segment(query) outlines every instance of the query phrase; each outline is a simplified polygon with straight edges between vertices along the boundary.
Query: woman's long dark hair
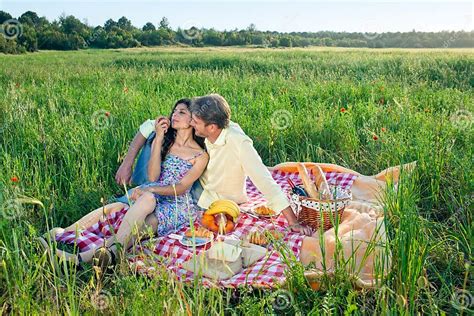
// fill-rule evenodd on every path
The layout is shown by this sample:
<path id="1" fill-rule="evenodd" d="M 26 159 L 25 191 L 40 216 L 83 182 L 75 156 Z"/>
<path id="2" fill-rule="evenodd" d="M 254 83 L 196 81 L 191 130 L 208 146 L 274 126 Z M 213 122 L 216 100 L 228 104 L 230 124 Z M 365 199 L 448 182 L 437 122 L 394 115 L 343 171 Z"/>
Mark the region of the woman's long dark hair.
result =
<path id="1" fill-rule="evenodd" d="M 171 127 L 171 124 L 164 136 L 163 147 L 162 145 L 161 155 L 162 161 L 168 153 L 171 147 L 174 143 L 176 138 L 177 130 Z M 173 113 L 176 108 L 179 104 L 185 104 L 189 110 L 191 103 L 191 99 L 184 98 L 177 101 L 173 107 L 171 113 L 169 117 L 171 123 Z M 198 143 L 201 148 L 205 149 L 205 145 L 203 137 L 196 136 L 193 128 L 192 136 L 194 140 Z"/>

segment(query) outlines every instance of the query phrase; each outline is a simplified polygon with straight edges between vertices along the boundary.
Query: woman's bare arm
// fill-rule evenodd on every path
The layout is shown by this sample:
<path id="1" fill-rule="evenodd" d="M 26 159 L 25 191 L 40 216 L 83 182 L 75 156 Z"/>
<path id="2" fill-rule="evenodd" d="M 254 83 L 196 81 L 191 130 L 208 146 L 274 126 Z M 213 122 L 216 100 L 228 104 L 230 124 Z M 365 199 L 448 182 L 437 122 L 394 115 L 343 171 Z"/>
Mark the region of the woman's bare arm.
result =
<path id="1" fill-rule="evenodd" d="M 156 194 L 168 196 L 180 195 L 185 193 L 202 174 L 206 168 L 209 158 L 208 154 L 204 153 L 196 159 L 196 161 L 192 168 L 186 174 L 175 186 L 151 186 L 144 189 L 144 190 L 149 191 Z"/>

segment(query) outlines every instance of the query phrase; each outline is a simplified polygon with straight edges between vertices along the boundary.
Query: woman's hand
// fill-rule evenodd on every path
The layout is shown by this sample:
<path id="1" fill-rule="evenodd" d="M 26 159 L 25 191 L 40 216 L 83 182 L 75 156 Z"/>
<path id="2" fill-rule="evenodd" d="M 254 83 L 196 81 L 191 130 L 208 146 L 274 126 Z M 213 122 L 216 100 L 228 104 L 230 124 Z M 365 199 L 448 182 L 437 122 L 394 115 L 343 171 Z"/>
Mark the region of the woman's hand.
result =
<path id="1" fill-rule="evenodd" d="M 142 195 L 147 191 L 142 189 L 141 189 L 137 187 L 138 188 L 135 188 L 132 192 L 131 196 L 130 197 L 131 200 L 135 201 Z"/>
<path id="2" fill-rule="evenodd" d="M 169 128 L 170 127 L 170 123 L 169 119 L 163 116 L 162 116 L 155 118 L 155 127 L 156 137 L 160 138 L 158 139 L 163 139 L 165 134 Z"/>

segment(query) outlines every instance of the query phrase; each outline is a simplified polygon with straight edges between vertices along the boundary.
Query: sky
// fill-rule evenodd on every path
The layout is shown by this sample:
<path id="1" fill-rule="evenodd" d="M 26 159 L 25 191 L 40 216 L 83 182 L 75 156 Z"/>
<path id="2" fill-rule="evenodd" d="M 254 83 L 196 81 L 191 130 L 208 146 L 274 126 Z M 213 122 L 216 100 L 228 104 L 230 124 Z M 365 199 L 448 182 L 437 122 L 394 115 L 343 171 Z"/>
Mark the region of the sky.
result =
<path id="1" fill-rule="evenodd" d="M 116 20 L 125 15 L 134 25 L 141 28 L 147 21 L 157 25 L 163 16 L 167 17 L 172 28 L 182 27 L 187 29 L 192 26 L 209 28 L 213 27 L 218 30 L 245 29 L 253 22 L 258 30 L 264 31 L 268 30 L 281 32 L 308 31 L 386 32 L 427 31 L 440 31 L 444 30 L 455 31 L 462 30 L 469 31 L 473 30 L 473 1 L 363 1 L 314 1 L 267 0 L 253 1 L 249 0 L 237 1 L 222 0 L 202 1 L 167 0 L 163 1 L 141 0 L 136 1 L 126 0 L 109 0 L 101 1 L 83 0 L 79 1 L 69 0 L 58 1 L 36 0 L 0 0 L 0 9 L 9 13 L 14 17 L 18 17 L 26 11 L 30 10 L 53 21 L 63 14 L 72 15 L 93 26 L 102 25 L 110 18 Z"/>

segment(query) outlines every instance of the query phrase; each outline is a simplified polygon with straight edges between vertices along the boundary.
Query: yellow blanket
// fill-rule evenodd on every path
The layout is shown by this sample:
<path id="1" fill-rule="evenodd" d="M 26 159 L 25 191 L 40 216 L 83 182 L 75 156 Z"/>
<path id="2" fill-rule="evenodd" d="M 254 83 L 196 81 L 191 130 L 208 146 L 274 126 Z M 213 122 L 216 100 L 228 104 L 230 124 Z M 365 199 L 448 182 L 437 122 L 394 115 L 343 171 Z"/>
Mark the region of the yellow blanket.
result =
<path id="1" fill-rule="evenodd" d="M 305 266 L 313 262 L 316 267 L 316 275 L 323 274 L 324 267 L 329 274 L 333 272 L 336 264 L 335 259 L 336 244 L 339 242 L 341 246 L 339 261 L 344 260 L 346 269 L 354 278 L 355 283 L 360 287 L 371 287 L 376 286 L 378 280 L 389 271 L 391 263 L 391 253 L 386 244 L 387 240 L 384 222 L 384 216 L 382 198 L 383 194 L 387 189 L 388 181 L 392 181 L 396 189 L 401 172 L 412 172 L 417 162 L 407 164 L 386 169 L 374 176 L 366 176 L 354 171 L 334 164 L 312 163 L 304 163 L 308 169 L 318 164 L 325 172 L 332 171 L 355 174 L 359 176 L 354 182 L 352 188 L 353 201 L 345 209 L 336 233 L 336 228 L 329 229 L 320 236 L 317 232 L 311 237 L 306 237 L 303 241 L 300 256 L 301 261 Z M 289 162 L 268 169 L 278 169 L 285 172 L 297 172 L 296 163 Z"/>

